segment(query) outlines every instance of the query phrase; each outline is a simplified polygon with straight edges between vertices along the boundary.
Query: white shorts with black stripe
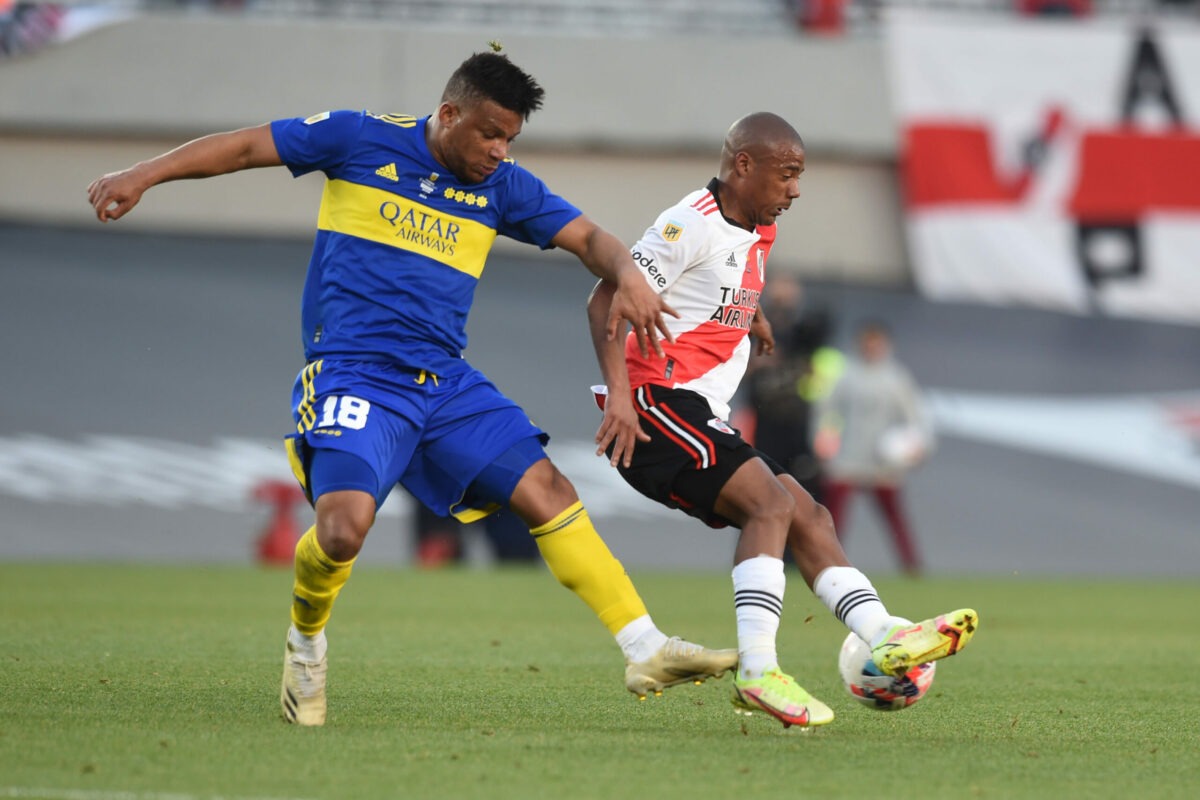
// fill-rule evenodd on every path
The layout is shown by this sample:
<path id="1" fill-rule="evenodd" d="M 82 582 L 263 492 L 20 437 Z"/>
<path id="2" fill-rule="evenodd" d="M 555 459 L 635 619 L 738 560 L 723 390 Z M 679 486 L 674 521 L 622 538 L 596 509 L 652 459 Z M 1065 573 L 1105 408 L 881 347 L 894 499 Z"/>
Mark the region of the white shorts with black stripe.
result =
<path id="1" fill-rule="evenodd" d="M 739 432 L 715 416 L 704 397 L 693 391 L 646 384 L 633 390 L 634 405 L 639 415 L 642 429 L 650 436 L 650 442 L 636 442 L 630 468 L 618 467 L 622 477 L 642 494 L 668 507 L 679 509 L 713 527 L 722 527 L 735 524 L 714 512 L 714 505 L 723 487 L 742 464 L 753 458 L 762 458 L 775 475 L 786 474 L 786 470 L 743 440 Z"/>

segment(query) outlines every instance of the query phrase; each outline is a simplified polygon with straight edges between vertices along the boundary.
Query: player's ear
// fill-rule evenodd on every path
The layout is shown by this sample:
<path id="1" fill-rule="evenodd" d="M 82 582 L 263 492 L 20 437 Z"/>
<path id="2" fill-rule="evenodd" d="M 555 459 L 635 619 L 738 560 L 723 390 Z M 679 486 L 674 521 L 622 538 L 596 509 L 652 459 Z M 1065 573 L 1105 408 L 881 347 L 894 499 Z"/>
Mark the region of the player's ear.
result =
<path id="1" fill-rule="evenodd" d="M 450 127 L 457 123 L 461 118 L 461 111 L 457 104 L 447 101 L 443 101 L 439 106 L 437 110 L 437 118 L 439 123 L 443 126 Z"/>
<path id="2" fill-rule="evenodd" d="M 740 176 L 743 177 L 749 174 L 753 165 L 753 160 L 749 153 L 740 150 L 734 157 L 734 165 L 736 173 Z"/>

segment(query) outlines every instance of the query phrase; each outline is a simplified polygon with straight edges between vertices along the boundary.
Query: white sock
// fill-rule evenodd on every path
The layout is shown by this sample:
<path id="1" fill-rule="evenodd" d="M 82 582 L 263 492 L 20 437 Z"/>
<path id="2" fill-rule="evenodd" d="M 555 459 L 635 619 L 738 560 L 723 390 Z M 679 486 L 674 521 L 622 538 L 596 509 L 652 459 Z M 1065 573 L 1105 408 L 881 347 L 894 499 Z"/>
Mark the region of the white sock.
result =
<path id="1" fill-rule="evenodd" d="M 312 636 L 305 635 L 297 630 L 294 625 L 289 627 L 288 640 L 293 650 L 305 661 L 309 661 L 315 664 L 324 659 L 327 651 L 327 640 L 323 630 Z"/>
<path id="2" fill-rule="evenodd" d="M 868 578 L 855 567 L 828 567 L 820 573 L 814 583 L 813 592 L 844 625 L 873 647 L 877 642 L 893 625 L 909 621 L 891 616 Z"/>
<path id="3" fill-rule="evenodd" d="M 627 624 L 617 633 L 615 638 L 627 661 L 636 663 L 645 661 L 652 657 L 666 642 L 668 637 L 658 629 L 649 615 L 644 615 Z"/>
<path id="4" fill-rule="evenodd" d="M 739 670 L 742 679 L 754 679 L 762 676 L 764 671 L 778 666 L 776 640 L 782 610 L 785 585 L 784 565 L 782 559 L 761 555 L 736 564 L 732 573 L 738 636 Z"/>

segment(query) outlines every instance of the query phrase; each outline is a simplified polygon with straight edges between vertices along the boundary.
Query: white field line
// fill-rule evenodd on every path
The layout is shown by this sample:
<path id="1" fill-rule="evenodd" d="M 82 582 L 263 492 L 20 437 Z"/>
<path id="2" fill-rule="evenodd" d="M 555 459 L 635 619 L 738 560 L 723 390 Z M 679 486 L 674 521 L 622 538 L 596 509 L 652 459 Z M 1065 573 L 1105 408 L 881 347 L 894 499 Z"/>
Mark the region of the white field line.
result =
<path id="1" fill-rule="evenodd" d="M 252 796 L 215 795 L 166 792 L 141 792 L 114 790 L 99 790 L 8 786 L 0 788 L 0 798 L 18 798 L 26 800 L 303 800 L 303 798 L 287 798 Z"/>

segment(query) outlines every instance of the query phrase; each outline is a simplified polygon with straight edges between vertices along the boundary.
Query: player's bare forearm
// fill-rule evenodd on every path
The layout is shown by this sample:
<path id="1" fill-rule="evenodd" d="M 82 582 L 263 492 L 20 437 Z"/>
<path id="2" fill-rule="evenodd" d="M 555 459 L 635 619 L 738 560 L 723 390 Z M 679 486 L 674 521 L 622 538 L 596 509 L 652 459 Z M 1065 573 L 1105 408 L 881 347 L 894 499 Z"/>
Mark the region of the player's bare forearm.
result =
<path id="1" fill-rule="evenodd" d="M 620 240 L 584 216 L 580 216 L 568 223 L 553 240 L 555 245 L 567 250 L 577 256 L 587 269 L 599 278 L 619 284 L 622 277 L 621 273 L 628 269 L 636 271 L 627 249 Z"/>
<path id="2" fill-rule="evenodd" d="M 596 435 L 597 454 L 602 454 L 614 443 L 610 464 L 614 466 L 620 463 L 628 468 L 637 440 L 648 441 L 649 437 L 642 431 L 632 402 L 629 377 L 624 355 L 624 336 L 610 337 L 608 333 L 608 321 L 616 288 L 612 282 L 601 280 L 593 290 L 588 302 L 589 328 L 598 362 L 608 393 L 604 409 L 604 419 Z M 623 332 L 626 325 L 622 324 L 619 329 Z"/>
<path id="3" fill-rule="evenodd" d="M 173 180 L 210 177 L 256 167 L 275 166 L 282 164 L 268 124 L 255 127 L 209 135 L 189 142 L 172 150 L 117 172 L 107 174 L 89 184 L 88 198 L 101 222 L 119 219 L 135 206 L 149 188 Z"/>
<path id="4" fill-rule="evenodd" d="M 658 337 L 660 333 L 668 341 L 674 341 L 662 314 L 678 315 L 649 285 L 633 261 L 628 249 L 614 236 L 584 217 L 578 217 L 562 229 L 552 240 L 554 244 L 575 254 L 593 274 L 617 286 L 611 301 L 606 331 L 609 338 L 616 338 L 620 320 L 627 320 L 631 323 L 641 351 L 646 355 L 651 348 L 661 357 L 663 353 Z"/>
<path id="5" fill-rule="evenodd" d="M 602 376 L 611 393 L 619 393 L 628 394 L 630 389 L 627 369 L 624 357 L 624 336 L 609 338 L 608 333 L 608 319 L 616 287 L 611 281 L 601 280 L 594 288 L 589 298 L 587 307 L 589 326 L 593 345 Z"/>

